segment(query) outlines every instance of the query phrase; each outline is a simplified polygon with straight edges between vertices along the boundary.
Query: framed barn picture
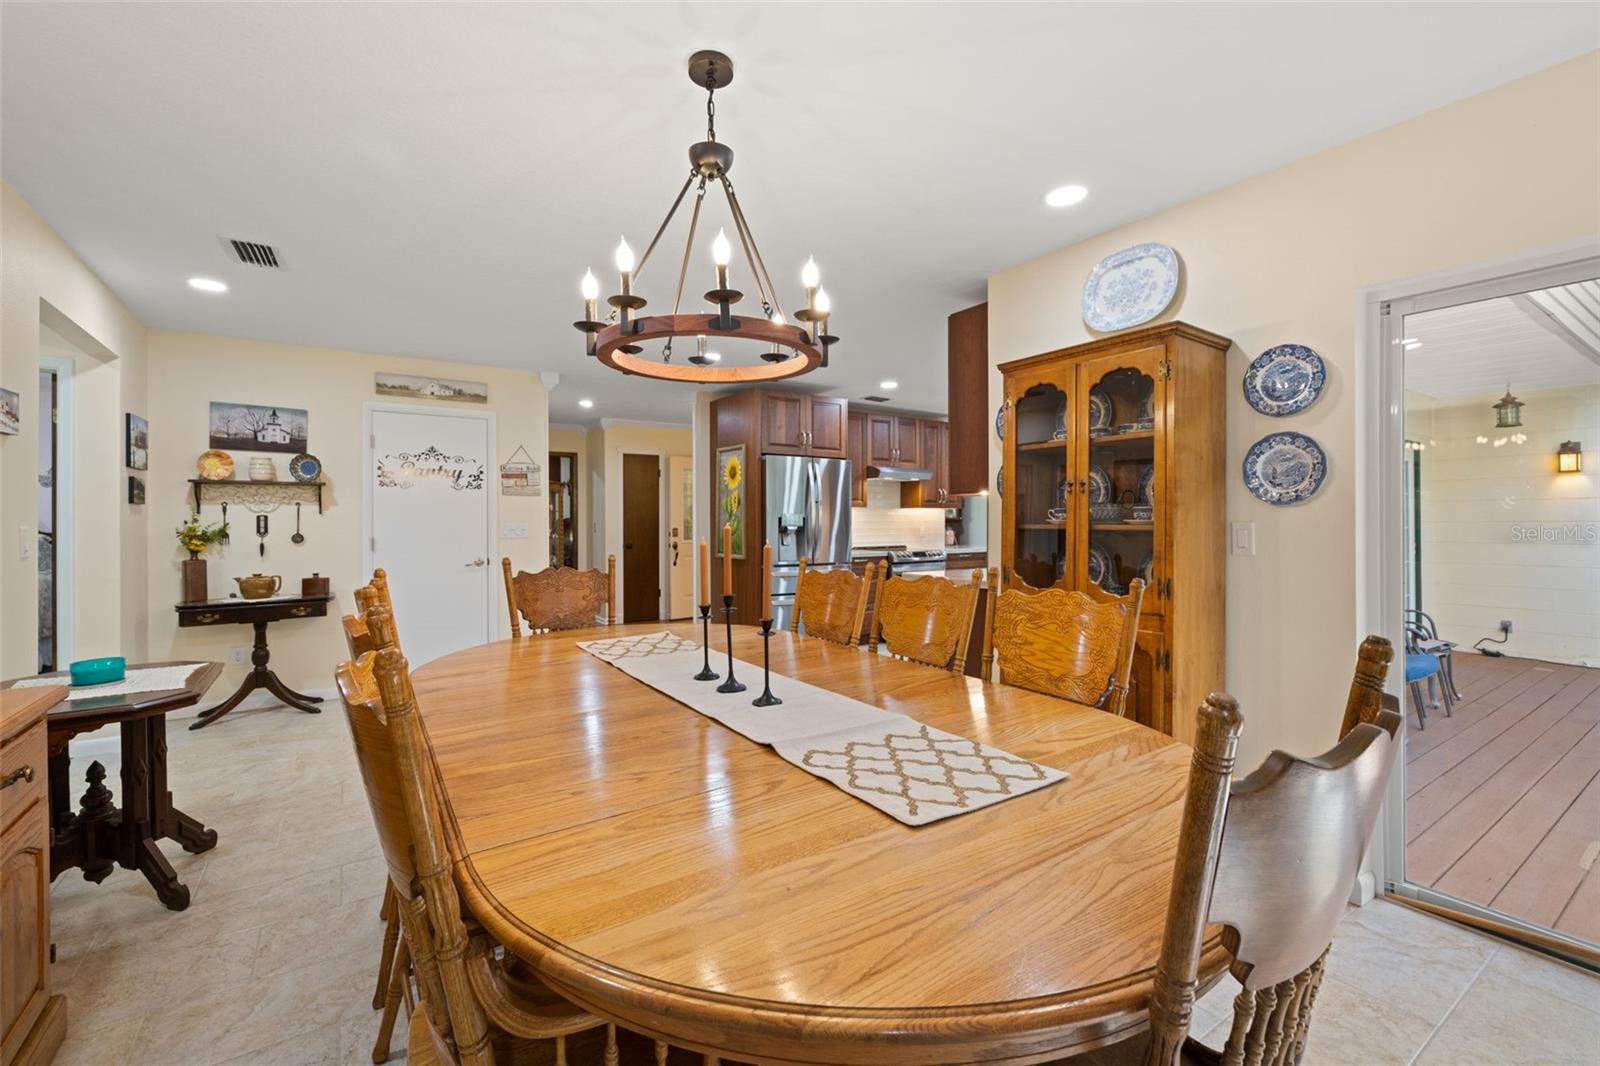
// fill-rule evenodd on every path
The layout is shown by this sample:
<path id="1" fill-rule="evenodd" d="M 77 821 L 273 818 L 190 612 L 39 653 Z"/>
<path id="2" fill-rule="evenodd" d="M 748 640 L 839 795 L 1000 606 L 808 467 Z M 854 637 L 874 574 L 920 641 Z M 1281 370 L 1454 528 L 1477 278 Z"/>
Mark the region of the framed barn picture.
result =
<path id="1" fill-rule="evenodd" d="M 149 427 L 146 419 L 130 412 L 125 414 L 125 449 L 126 457 L 125 464 L 128 468 L 136 470 L 148 470 L 148 463 Z"/>

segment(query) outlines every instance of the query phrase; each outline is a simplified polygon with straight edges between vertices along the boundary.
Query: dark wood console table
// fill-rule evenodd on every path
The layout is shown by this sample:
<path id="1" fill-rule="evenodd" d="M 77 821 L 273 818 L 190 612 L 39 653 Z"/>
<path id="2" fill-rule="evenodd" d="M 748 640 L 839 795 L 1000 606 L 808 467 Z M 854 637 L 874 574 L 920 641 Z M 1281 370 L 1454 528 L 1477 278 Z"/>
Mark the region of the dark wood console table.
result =
<path id="1" fill-rule="evenodd" d="M 206 851 L 217 845 L 217 833 L 174 806 L 168 786 L 165 714 L 197 703 L 222 671 L 222 663 L 166 663 L 128 664 L 129 672 L 152 666 L 194 665 L 181 688 L 59 702 L 47 713 L 48 789 L 50 819 L 50 879 L 71 868 L 82 868 L 85 879 L 100 883 L 118 866 L 142 872 L 166 907 L 181 911 L 189 905 L 190 894 L 156 843 L 161 838 L 173 839 L 192 854 Z M 88 788 L 74 809 L 68 745 L 73 737 L 112 724 L 121 725 L 121 807 L 105 784 L 106 770 L 99 761 L 92 761 L 85 776 Z"/>
<path id="2" fill-rule="evenodd" d="M 201 712 L 191 730 L 199 729 L 224 717 L 252 692 L 263 687 L 285 704 L 308 713 L 320 713 L 321 698 L 291 690 L 269 667 L 270 655 L 267 639 L 267 628 L 270 623 L 287 619 L 325 616 L 333 595 L 329 593 L 315 596 L 279 596 L 261 599 L 228 598 L 176 604 L 179 628 L 232 624 L 251 624 L 254 629 L 254 641 L 251 659 L 254 667 L 235 692 L 222 702 Z"/>

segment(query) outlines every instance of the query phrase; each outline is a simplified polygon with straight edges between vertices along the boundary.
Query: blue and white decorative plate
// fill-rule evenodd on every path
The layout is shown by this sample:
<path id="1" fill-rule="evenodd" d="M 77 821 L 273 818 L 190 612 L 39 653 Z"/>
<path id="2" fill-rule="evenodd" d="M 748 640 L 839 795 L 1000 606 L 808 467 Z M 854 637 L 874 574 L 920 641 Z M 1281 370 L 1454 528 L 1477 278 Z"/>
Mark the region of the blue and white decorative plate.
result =
<path id="1" fill-rule="evenodd" d="M 1003 497 L 1003 469 L 996 472 L 996 494 Z"/>
<path id="2" fill-rule="evenodd" d="M 1109 502 L 1112 498 L 1112 488 L 1110 479 L 1103 468 L 1097 465 L 1091 465 L 1089 469 L 1089 503 L 1096 504 Z"/>
<path id="3" fill-rule="evenodd" d="M 1273 416 L 1285 416 L 1305 410 L 1318 398 L 1325 384 L 1326 374 L 1324 362 L 1314 350 L 1304 345 L 1283 344 L 1268 349 L 1255 358 L 1246 370 L 1243 381 L 1244 395 L 1250 406 L 1260 413 Z"/>
<path id="4" fill-rule="evenodd" d="M 1089 389 L 1089 431 L 1091 435 L 1099 435 L 1111 432 L 1113 428 L 1114 412 L 1111 400 L 1101 387 L 1097 385 Z"/>
<path id="5" fill-rule="evenodd" d="M 1105 587 L 1105 581 L 1112 572 L 1112 560 L 1105 548 L 1092 542 L 1088 550 L 1087 563 L 1088 578 L 1092 583 Z"/>
<path id="6" fill-rule="evenodd" d="M 1245 485 L 1257 498 L 1274 505 L 1296 503 L 1309 498 L 1317 492 L 1326 477 L 1327 467 L 1325 453 L 1316 441 L 1299 433 L 1283 432 L 1267 435 L 1251 446 L 1243 462 L 1243 474 Z"/>
<path id="7" fill-rule="evenodd" d="M 1070 483 L 1068 478 L 1063 476 L 1059 477 L 1055 487 L 1055 508 L 1059 510 L 1065 510 L 1066 506 L 1066 498 L 1068 487 Z"/>
<path id="8" fill-rule="evenodd" d="M 1152 320 L 1166 309 L 1175 295 L 1180 275 L 1180 266 L 1175 252 L 1167 245 L 1152 242 L 1136 245 L 1108 255 L 1097 264 L 1086 281 L 1082 296 L 1082 318 L 1091 328 L 1104 332 L 1123 330 Z"/>
<path id="9" fill-rule="evenodd" d="M 1003 402 L 997 409 L 994 421 L 994 427 L 998 439 L 1004 441 L 1005 405 Z"/>
<path id="10" fill-rule="evenodd" d="M 322 472 L 322 465 L 317 457 L 306 453 L 302 453 L 294 456 L 289 463 L 289 472 L 295 481 L 303 483 L 315 482 Z"/>
<path id="11" fill-rule="evenodd" d="M 1145 467 L 1140 477 L 1136 494 L 1136 503 L 1148 506 L 1153 504 L 1153 490 L 1154 472 L 1153 465 Z"/>
<path id="12" fill-rule="evenodd" d="M 1066 397 L 1063 395 L 1055 411 L 1053 440 L 1065 440 L 1067 436 L 1066 425 L 1066 414 L 1067 404 Z"/>
<path id="13" fill-rule="evenodd" d="M 1137 576 L 1144 581 L 1147 585 L 1151 582 L 1153 571 L 1153 553 L 1147 551 L 1137 566 Z"/>

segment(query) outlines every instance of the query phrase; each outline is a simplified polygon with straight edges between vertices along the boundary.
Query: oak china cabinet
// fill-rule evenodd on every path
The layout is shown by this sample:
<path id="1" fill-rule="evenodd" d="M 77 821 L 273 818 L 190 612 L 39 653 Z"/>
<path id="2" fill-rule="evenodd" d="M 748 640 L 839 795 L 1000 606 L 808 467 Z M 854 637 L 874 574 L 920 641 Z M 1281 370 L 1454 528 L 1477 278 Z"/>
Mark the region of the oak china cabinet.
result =
<path id="1" fill-rule="evenodd" d="M 1076 588 L 1098 599 L 1123 595 L 1136 576 L 1146 581 L 1128 715 L 1183 740 L 1192 738 L 1195 711 L 1206 693 L 1223 686 L 1225 545 L 1224 476 L 1225 440 L 1225 357 L 1230 340 L 1180 322 L 1172 321 L 999 365 L 1003 376 L 1000 564 L 1005 588 Z"/>

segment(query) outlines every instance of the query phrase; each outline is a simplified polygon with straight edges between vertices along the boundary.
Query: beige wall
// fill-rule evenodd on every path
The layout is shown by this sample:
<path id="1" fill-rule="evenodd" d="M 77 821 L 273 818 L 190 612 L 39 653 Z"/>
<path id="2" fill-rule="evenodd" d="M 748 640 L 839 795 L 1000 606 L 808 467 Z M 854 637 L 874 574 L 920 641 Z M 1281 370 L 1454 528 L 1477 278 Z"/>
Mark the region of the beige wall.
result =
<path id="1" fill-rule="evenodd" d="M 614 554 L 617 559 L 618 612 L 623 610 L 624 568 L 622 532 L 622 456 L 625 452 L 654 454 L 660 458 L 660 505 L 663 523 L 667 515 L 668 459 L 672 456 L 692 456 L 692 432 L 690 427 L 604 419 L 599 429 L 590 431 L 590 481 L 603 480 L 604 506 L 596 513 L 596 521 L 601 531 L 594 557 L 596 567 L 604 568 L 606 557 Z M 660 538 L 660 567 L 663 607 L 668 593 L 668 577 L 666 539 Z"/>
<path id="2" fill-rule="evenodd" d="M 591 568 L 593 528 L 588 455 L 588 431 L 586 427 L 550 425 L 549 434 L 549 449 L 553 452 L 570 452 L 576 454 L 577 516 L 576 542 L 579 568 Z"/>
<path id="3" fill-rule="evenodd" d="M 0 183 L 0 385 L 20 393 L 23 432 L 0 440 L 0 676 L 32 673 L 37 667 L 37 558 L 19 559 L 19 530 L 31 538 L 37 525 L 38 373 L 42 322 L 66 339 L 82 356 L 75 359 L 75 526 L 82 531 L 77 538 L 74 652 L 78 657 L 121 653 L 136 659 L 147 656 L 145 567 L 148 508 L 127 505 L 122 439 L 123 412 L 146 413 L 145 327 L 8 184 Z"/>
<path id="4" fill-rule="evenodd" d="M 1241 764 L 1253 765 L 1273 746 L 1306 753 L 1321 750 L 1333 740 L 1357 642 L 1355 600 L 1355 367 L 1357 291 L 1364 287 L 1600 234 L 1600 52 L 1586 56 L 1163 212 L 995 275 L 989 279 L 989 348 L 995 363 L 1091 339 L 1078 314 L 1083 282 L 1101 256 L 1140 241 L 1162 241 L 1177 249 L 1185 280 L 1168 314 L 1234 339 L 1228 358 L 1227 511 L 1230 521 L 1256 523 L 1257 555 L 1227 560 L 1227 676 L 1213 681 L 1239 696 L 1246 721 Z M 1271 507 L 1248 496 L 1237 473 L 1246 448 L 1266 432 L 1289 427 L 1319 439 L 1329 457 L 1330 476 L 1317 497 L 1299 506 Z M 1250 357 L 1283 341 L 1309 344 L 1327 360 L 1330 378 L 1324 395 L 1308 412 L 1283 420 L 1257 415 L 1245 405 L 1238 383 Z M 1152 150 L 1151 165 L 1183 165 L 1130 139 L 1127 151 Z M 1000 402 L 1001 376 L 991 372 L 989 412 Z M 991 545 L 999 545 L 998 508 L 991 522 Z M 991 435 L 991 470 L 999 466 L 999 450 Z"/>
<path id="5" fill-rule="evenodd" d="M 152 452 L 147 495 L 152 526 L 148 563 L 152 654 L 157 658 L 201 658 L 227 661 L 229 648 L 249 644 L 250 630 L 241 626 L 177 629 L 172 605 L 179 593 L 181 553 L 169 533 L 190 513 L 187 479 L 193 476 L 195 459 L 207 446 L 208 404 L 213 400 L 280 404 L 309 410 L 309 449 L 325 465 L 325 513 L 302 509 L 303 545 L 290 544 L 295 510 L 284 506 L 271 515 L 266 557 L 259 557 L 252 515 L 242 507 L 230 507 L 231 544 L 208 555 L 212 596 L 226 595 L 236 588 L 232 577 L 257 571 L 280 575 L 291 589 L 314 571 L 330 577 L 338 604 L 328 617 L 276 625 L 271 632 L 273 666 L 292 687 L 327 688 L 344 647 L 339 617 L 351 609 L 351 591 L 369 576 L 362 572 L 363 405 L 372 402 L 460 409 L 451 401 L 406 401 L 374 393 L 374 373 L 379 370 L 487 381 L 498 438 L 496 463 L 505 462 L 520 444 L 544 466 L 548 447 L 545 387 L 533 372 L 151 330 L 148 359 L 159 384 L 151 393 Z M 548 564 L 548 497 L 497 497 L 498 523 L 528 523 L 530 537 L 499 541 L 498 548 L 518 569 L 537 570 Z M 214 690 L 228 692 L 248 668 L 231 665 Z M 208 503 L 203 514 L 209 522 L 220 518 L 219 508 Z M 234 453 L 242 477 L 250 453 Z M 508 631 L 503 610 L 498 613 L 502 636 Z M 504 592 L 496 580 L 492 595 L 500 602 Z M 283 473 L 288 455 L 273 456 Z"/>
<path id="6" fill-rule="evenodd" d="M 1574 385 L 1568 388 L 1522 392 L 1524 427 L 1516 431 L 1492 429 L 1494 396 L 1444 404 L 1417 393 L 1407 393 L 1406 436 L 1420 443 L 1422 606 L 1438 624 L 1441 637 L 1469 648 L 1482 637 L 1497 637 L 1500 619 L 1512 620 L 1514 630 L 1505 644 L 1488 645 L 1511 655 L 1600 667 L 1600 541 L 1594 539 L 1600 508 L 1596 469 L 1600 466 L 1600 385 Z M 1563 474 L 1556 472 L 1556 450 L 1569 439 L 1587 447 L 1583 472 Z"/>

